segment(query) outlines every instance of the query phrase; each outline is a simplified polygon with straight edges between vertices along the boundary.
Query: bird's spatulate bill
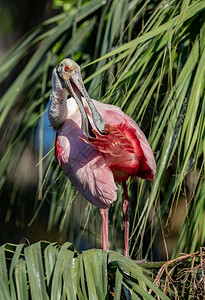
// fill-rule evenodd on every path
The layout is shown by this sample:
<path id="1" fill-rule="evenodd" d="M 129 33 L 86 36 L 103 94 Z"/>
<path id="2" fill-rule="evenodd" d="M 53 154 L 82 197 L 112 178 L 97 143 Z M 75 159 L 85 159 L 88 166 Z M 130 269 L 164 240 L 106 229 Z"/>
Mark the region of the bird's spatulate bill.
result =
<path id="1" fill-rule="evenodd" d="M 82 80 L 80 68 L 77 63 L 76 63 L 70 59 L 65 59 L 58 64 L 57 68 L 57 72 L 62 81 L 64 86 L 67 90 L 71 97 L 75 99 L 78 106 L 81 114 L 82 122 L 81 128 L 83 132 L 86 137 L 90 136 L 94 136 L 90 122 L 87 116 L 82 102 L 81 95 L 84 97 L 87 102 L 89 107 L 92 114 L 93 122 L 97 130 L 102 134 L 106 134 L 104 130 L 106 123 L 98 111 L 90 98 Z"/>
<path id="2" fill-rule="evenodd" d="M 67 90 L 76 101 L 77 104 L 79 108 L 79 110 L 81 114 L 81 128 L 84 135 L 88 138 L 89 136 L 94 137 L 95 137 L 94 133 L 93 133 L 91 124 L 87 116 L 84 108 L 82 102 L 80 93 L 77 89 L 75 92 L 70 81 L 68 80 L 67 79 L 64 83 Z"/>
<path id="3" fill-rule="evenodd" d="M 72 77 L 72 79 L 75 84 L 81 93 L 84 97 L 88 104 L 92 114 L 94 124 L 97 129 L 101 134 L 105 134 L 105 130 L 104 130 L 106 123 L 96 108 L 93 102 L 89 96 L 87 91 L 83 83 L 83 81 L 80 72 L 76 72 L 75 76 Z"/>

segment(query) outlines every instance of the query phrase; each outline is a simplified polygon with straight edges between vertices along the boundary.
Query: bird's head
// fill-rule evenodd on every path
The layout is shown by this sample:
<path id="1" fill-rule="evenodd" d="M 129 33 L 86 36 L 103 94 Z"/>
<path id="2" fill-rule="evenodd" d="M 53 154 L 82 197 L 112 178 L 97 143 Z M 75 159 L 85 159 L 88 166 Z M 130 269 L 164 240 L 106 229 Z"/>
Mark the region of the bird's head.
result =
<path id="1" fill-rule="evenodd" d="M 82 80 L 80 67 L 77 63 L 70 59 L 65 58 L 57 65 L 56 70 L 58 76 L 61 82 L 63 87 L 67 90 L 71 97 L 75 99 L 80 111 L 82 119 L 82 130 L 87 137 L 91 133 L 88 127 L 90 127 L 89 121 L 87 117 L 86 113 L 84 109 L 81 96 L 83 96 L 87 102 L 91 111 L 94 124 L 97 129 L 100 133 L 104 134 L 104 128 L 106 124 L 105 122 L 95 107 L 87 92 Z"/>
<path id="2" fill-rule="evenodd" d="M 80 73 L 80 69 L 79 65 L 72 60 L 70 59 L 64 59 L 58 64 L 57 68 L 57 72 L 60 77 L 63 81 L 65 83 L 71 81 L 72 83 L 73 79 L 72 78 L 77 76 L 81 77 Z"/>

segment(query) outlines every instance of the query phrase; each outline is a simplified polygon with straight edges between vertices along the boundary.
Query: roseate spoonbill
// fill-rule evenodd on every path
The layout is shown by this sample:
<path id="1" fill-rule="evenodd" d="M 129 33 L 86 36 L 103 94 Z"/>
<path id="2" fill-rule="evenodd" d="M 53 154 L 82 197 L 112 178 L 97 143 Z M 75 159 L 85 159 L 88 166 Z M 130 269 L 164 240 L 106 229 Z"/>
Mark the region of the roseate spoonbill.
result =
<path id="1" fill-rule="evenodd" d="M 50 96 L 49 117 L 50 123 L 56 131 L 55 156 L 58 163 L 72 183 L 82 194 L 89 201 L 100 209 L 100 213 L 102 217 L 102 231 L 103 249 L 109 249 L 108 240 L 108 209 L 117 197 L 117 189 L 115 181 L 122 184 L 124 191 L 124 197 L 123 210 L 125 221 L 124 246 L 124 255 L 129 256 L 129 219 L 130 201 L 128 195 L 126 184 L 127 179 L 137 176 L 152 181 L 155 175 L 156 167 L 154 156 L 152 151 L 144 134 L 135 122 L 119 108 L 115 106 L 101 103 L 95 100 L 91 100 L 86 90 L 81 77 L 80 67 L 73 61 L 69 59 L 63 59 L 53 71 L 52 78 L 52 91 Z M 67 99 L 67 92 L 72 97 Z"/>

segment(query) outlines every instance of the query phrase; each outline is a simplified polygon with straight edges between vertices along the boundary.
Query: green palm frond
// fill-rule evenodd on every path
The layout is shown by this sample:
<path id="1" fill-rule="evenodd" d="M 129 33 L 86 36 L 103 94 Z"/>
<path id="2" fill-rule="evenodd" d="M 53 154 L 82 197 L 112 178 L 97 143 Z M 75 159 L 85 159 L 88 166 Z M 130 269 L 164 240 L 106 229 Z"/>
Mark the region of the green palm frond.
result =
<path id="1" fill-rule="evenodd" d="M 5 300 L 14 299 L 62 299 L 128 299 L 139 299 L 139 296 L 154 300 L 156 295 L 161 299 L 170 299 L 159 289 L 153 285 L 152 280 L 148 277 L 146 269 L 139 266 L 133 261 L 118 254 L 113 251 L 109 252 L 96 249 L 87 250 L 80 254 L 75 250 L 72 244 L 66 243 L 60 246 L 56 243 L 41 242 L 28 246 L 21 244 L 21 245 L 6 244 L 0 247 L 0 262 L 2 267 L 0 272 L 1 282 L 0 297 Z M 152 296 L 148 292 L 149 288 L 153 291 Z"/>

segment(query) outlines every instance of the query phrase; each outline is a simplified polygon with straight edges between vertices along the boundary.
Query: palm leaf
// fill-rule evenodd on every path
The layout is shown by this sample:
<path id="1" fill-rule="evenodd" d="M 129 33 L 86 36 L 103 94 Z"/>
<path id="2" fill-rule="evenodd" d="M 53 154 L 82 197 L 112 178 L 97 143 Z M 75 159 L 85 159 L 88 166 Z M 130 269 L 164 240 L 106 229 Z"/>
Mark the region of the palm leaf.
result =
<path id="1" fill-rule="evenodd" d="M 129 292 L 134 297 L 131 299 L 136 299 L 140 296 L 150 299 L 154 299 L 155 294 L 161 299 L 170 299 L 152 284 L 152 280 L 145 274 L 146 270 L 140 267 L 134 262 L 128 258 L 124 258 L 113 251 L 109 252 L 95 249 L 84 251 L 81 255 L 76 251 L 70 243 L 64 243 L 61 247 L 55 243 L 39 242 L 29 246 L 7 244 L 0 247 L 0 253 L 2 253 L 0 260 L 1 265 L 4 266 L 5 278 L 1 282 L 1 293 L 5 300 L 10 299 L 23 299 L 20 297 L 35 299 L 108 299 L 114 294 L 114 299 L 127 299 L 126 294 Z M 149 295 L 148 288 L 153 290 L 153 296 Z M 7 281 L 7 273 L 8 273 L 11 280 Z"/>

